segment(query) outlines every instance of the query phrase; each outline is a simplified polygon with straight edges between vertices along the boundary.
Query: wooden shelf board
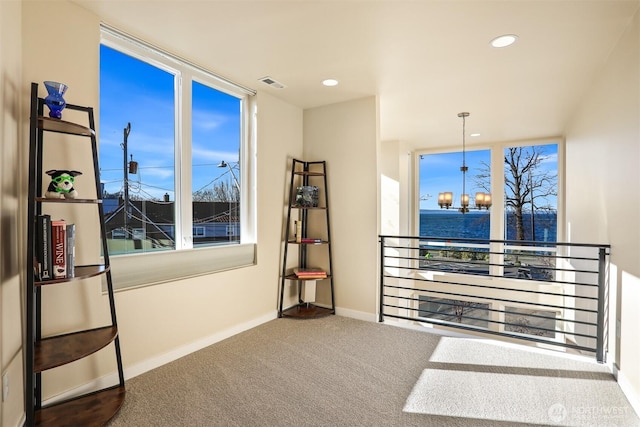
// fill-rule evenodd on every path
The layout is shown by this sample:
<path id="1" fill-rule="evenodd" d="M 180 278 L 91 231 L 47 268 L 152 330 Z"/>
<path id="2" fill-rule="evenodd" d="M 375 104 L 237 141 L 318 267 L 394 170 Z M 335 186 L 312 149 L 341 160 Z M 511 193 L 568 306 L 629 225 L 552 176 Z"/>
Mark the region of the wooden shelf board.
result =
<path id="1" fill-rule="evenodd" d="M 41 372 L 45 370 L 57 367 L 80 359 L 98 351 L 106 346 L 114 340 L 117 335 L 117 326 L 107 326 L 105 327 L 45 338 L 40 341 L 36 341 L 34 352 L 34 372 Z"/>
<path id="2" fill-rule="evenodd" d="M 35 414 L 35 426 L 55 426 L 60 427 L 67 426 L 71 427 L 84 426 L 104 426 L 119 411 L 124 401 L 126 392 L 125 387 L 120 385 L 81 396 L 37 410 Z"/>
<path id="3" fill-rule="evenodd" d="M 325 174 L 321 172 L 305 171 L 295 171 L 294 173 L 295 175 L 306 176 L 324 176 Z"/>
<path id="4" fill-rule="evenodd" d="M 303 281 L 308 280 L 325 280 L 331 278 L 331 274 L 327 274 L 326 277 L 319 277 L 311 278 L 299 277 L 294 273 L 285 276 L 286 279 L 291 280 L 299 280 Z"/>
<path id="5" fill-rule="evenodd" d="M 323 210 L 327 209 L 326 207 L 322 206 L 309 206 L 295 205 L 291 205 L 291 208 L 294 209 L 310 209 L 308 210 L 317 209 Z"/>
<path id="6" fill-rule="evenodd" d="M 81 203 L 90 204 L 101 204 L 103 199 L 84 199 L 80 198 L 72 199 L 60 198 L 56 198 L 36 197 L 36 202 L 53 203 L 70 203 L 83 204 Z"/>
<path id="7" fill-rule="evenodd" d="M 322 317 L 335 314 L 335 310 L 306 303 L 302 303 L 282 311 L 282 317 L 287 317 L 303 319 L 312 318 Z"/>
<path id="8" fill-rule="evenodd" d="M 110 266 L 100 265 L 85 265 L 83 266 L 76 266 L 74 270 L 74 277 L 70 278 L 50 279 L 52 280 L 38 281 L 34 282 L 34 286 L 42 286 L 62 283 L 89 278 L 103 274 L 110 270 Z"/>
<path id="9" fill-rule="evenodd" d="M 93 130 L 87 127 L 75 123 L 43 116 L 39 116 L 38 119 L 38 127 L 43 130 L 60 133 L 83 136 L 91 136 L 95 134 Z"/>

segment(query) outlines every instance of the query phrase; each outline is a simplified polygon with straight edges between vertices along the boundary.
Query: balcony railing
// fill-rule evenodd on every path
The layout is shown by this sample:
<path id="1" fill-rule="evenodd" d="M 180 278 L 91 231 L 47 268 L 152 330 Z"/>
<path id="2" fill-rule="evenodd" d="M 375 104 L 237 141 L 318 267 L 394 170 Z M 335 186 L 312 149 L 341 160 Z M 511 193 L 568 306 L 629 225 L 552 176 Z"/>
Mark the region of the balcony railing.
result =
<path id="1" fill-rule="evenodd" d="M 471 333 L 488 334 L 501 339 L 586 354 L 593 354 L 600 363 L 605 361 L 607 319 L 605 305 L 608 295 L 609 245 L 546 242 L 398 236 L 380 236 L 380 269 L 379 321 L 383 322 L 385 317 L 399 319 L 437 328 L 458 328 Z"/>

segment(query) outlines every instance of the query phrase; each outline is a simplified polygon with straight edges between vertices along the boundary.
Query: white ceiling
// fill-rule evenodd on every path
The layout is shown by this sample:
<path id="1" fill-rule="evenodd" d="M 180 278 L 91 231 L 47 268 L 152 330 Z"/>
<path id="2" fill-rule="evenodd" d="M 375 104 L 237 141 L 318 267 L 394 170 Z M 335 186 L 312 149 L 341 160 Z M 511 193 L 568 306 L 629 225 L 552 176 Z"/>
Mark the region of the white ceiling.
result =
<path id="1" fill-rule="evenodd" d="M 291 1 L 91 0 L 73 0 L 120 30 L 139 37 L 248 87 L 265 91 L 302 108 L 310 108 L 372 95 L 378 95 L 380 110 L 380 137 L 382 141 L 400 140 L 421 147 L 459 144 L 461 135 L 461 121 L 456 114 L 464 110 L 472 113 L 467 120 L 468 133 L 479 132 L 482 136 L 466 141 L 470 144 L 561 136 L 568 120 L 601 71 L 609 55 L 640 5 L 640 1 L 598 0 L 548 0 L 457 1 L 433 0 L 395 1 L 322 1 L 300 0 Z M 488 44 L 496 35 L 518 34 L 518 42 L 509 48 L 495 49 Z M 276 90 L 257 80 L 268 75 L 286 85 L 286 89 Z M 324 78 L 335 78 L 341 83 L 329 89 L 320 85 Z"/>

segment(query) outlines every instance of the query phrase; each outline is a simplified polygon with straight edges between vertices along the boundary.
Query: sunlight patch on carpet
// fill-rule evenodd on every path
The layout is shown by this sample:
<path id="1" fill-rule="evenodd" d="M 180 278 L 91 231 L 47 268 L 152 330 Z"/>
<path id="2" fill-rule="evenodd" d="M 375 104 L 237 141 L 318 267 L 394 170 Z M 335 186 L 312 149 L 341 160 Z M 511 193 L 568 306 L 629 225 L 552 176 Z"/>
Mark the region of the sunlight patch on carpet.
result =
<path id="1" fill-rule="evenodd" d="M 621 425 L 621 421 L 629 416 L 629 408 L 620 406 L 617 399 L 606 399 L 616 384 L 597 380 L 579 380 L 568 378 L 558 378 L 490 373 L 481 373 L 435 369 L 425 369 L 406 402 L 404 410 L 406 412 L 477 419 L 566 426 L 582 426 L 587 425 L 608 426 Z M 590 401 L 584 397 L 595 395 L 603 396 L 598 402 Z M 576 388 L 576 380 L 581 384 Z"/>
<path id="2" fill-rule="evenodd" d="M 454 417 L 524 423 L 566 426 L 636 426 L 637 418 L 628 405 L 622 392 L 613 378 L 602 365 L 543 353 L 496 345 L 488 353 L 486 347 L 493 344 L 476 340 L 443 339 L 416 383 L 404 406 L 404 412 Z M 593 396 L 599 397 L 594 402 Z"/>

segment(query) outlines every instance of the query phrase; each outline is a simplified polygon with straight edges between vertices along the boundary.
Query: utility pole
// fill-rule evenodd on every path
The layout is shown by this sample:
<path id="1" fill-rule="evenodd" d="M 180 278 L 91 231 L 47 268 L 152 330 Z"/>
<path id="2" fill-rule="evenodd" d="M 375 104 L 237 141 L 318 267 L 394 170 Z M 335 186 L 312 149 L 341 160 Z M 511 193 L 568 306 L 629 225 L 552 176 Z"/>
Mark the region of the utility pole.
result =
<path id="1" fill-rule="evenodd" d="M 124 185 L 124 195 L 123 199 L 124 215 L 124 221 L 125 239 L 129 238 L 129 219 L 131 216 L 131 209 L 129 201 L 128 167 L 127 159 L 128 151 L 128 137 L 131 129 L 131 125 L 129 122 L 123 131 L 123 144 L 122 144 L 124 156 L 123 157 L 123 169 L 124 177 L 123 181 Z"/>

